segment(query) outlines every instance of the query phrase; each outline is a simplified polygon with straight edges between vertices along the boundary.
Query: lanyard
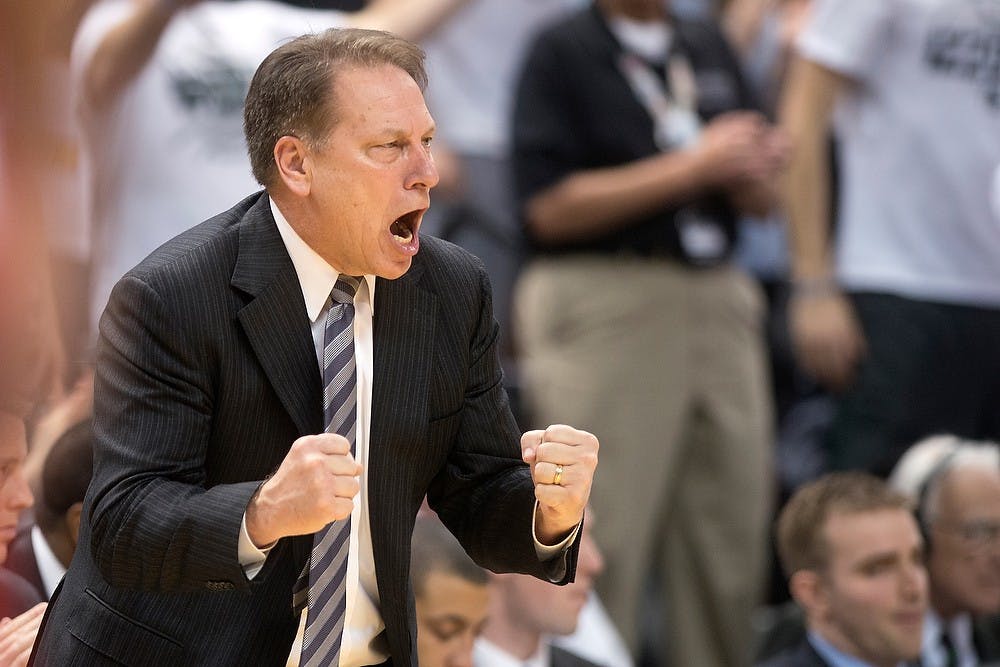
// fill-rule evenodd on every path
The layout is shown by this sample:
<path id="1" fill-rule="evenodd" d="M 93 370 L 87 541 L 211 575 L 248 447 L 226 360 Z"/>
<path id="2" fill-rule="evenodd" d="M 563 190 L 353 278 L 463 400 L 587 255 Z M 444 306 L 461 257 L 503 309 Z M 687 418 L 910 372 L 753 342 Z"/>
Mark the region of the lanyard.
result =
<path id="1" fill-rule="evenodd" d="M 693 70 L 687 58 L 677 52 L 670 56 L 667 65 L 667 78 L 669 82 L 670 93 L 661 79 L 646 61 L 632 53 L 623 52 L 618 61 L 619 68 L 639 102 L 644 106 L 654 123 L 654 139 L 660 151 L 668 151 L 689 146 L 697 140 L 701 130 L 701 122 L 696 110 L 697 90 Z"/>

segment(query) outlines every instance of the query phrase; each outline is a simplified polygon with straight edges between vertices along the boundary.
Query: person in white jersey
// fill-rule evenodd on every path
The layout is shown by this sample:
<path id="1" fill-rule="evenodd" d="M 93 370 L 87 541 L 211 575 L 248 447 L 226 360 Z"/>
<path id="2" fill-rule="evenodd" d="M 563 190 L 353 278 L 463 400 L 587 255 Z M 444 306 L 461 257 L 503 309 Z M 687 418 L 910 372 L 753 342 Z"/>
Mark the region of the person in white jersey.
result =
<path id="1" fill-rule="evenodd" d="M 794 292 L 790 315 L 793 339 L 803 365 L 818 379 L 842 394 L 829 438 L 829 464 L 836 469 L 860 468 L 885 475 L 910 443 L 937 431 L 969 438 L 994 439 L 1000 435 L 1000 345 L 1000 229 L 991 210 L 991 185 L 1000 156 L 1000 5 L 979 0 L 818 0 L 801 38 L 781 114 L 795 146 L 789 170 L 787 202 L 793 241 Z M 831 164 L 828 139 L 831 126 L 839 149 L 836 231 L 831 224 Z"/>

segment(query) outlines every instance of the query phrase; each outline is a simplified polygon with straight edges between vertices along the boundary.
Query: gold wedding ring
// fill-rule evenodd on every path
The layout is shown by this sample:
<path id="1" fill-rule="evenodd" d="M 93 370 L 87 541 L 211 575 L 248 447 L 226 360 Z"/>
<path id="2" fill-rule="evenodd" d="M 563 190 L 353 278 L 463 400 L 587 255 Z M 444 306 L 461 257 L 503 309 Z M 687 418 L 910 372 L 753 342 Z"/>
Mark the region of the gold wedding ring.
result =
<path id="1" fill-rule="evenodd" d="M 563 473 L 563 466 L 557 464 L 555 467 L 555 473 L 553 479 L 552 484 L 557 485 L 561 485 L 561 481 Z"/>

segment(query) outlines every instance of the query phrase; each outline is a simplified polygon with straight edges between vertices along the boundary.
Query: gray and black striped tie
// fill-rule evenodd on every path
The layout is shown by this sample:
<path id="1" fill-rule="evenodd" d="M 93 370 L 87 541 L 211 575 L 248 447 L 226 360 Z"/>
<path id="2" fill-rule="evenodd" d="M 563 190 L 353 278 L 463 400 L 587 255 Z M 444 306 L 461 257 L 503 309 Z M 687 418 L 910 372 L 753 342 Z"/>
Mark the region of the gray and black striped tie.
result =
<path id="1" fill-rule="evenodd" d="M 307 603 L 308 609 L 300 665 L 304 667 L 336 666 L 339 662 L 346 607 L 346 577 L 352 520 L 348 517 L 334 522 L 314 534 L 310 559 L 300 576 L 292 602 L 300 611 L 302 603 Z M 327 432 L 344 436 L 351 443 L 351 454 L 355 454 L 357 401 L 356 390 L 357 385 L 353 330 L 354 310 L 353 299 L 362 279 L 341 274 L 331 293 L 332 303 L 326 323 L 323 360 L 323 401 Z"/>

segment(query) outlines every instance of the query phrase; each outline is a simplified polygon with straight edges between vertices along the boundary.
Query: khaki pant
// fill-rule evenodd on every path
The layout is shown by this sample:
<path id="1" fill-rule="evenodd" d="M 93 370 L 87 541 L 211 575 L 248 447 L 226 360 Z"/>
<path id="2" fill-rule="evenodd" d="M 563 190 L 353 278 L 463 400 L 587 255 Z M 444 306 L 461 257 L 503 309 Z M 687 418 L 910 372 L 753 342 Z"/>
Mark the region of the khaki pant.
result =
<path id="1" fill-rule="evenodd" d="M 596 533 L 608 565 L 598 584 L 600 595 L 634 653 L 640 641 L 639 603 L 649 572 L 657 573 L 666 594 L 665 642 L 671 666 L 680 667 L 720 667 L 750 664 L 752 648 L 751 611 L 758 602 L 767 569 L 767 533 L 772 507 L 772 412 L 762 333 L 763 302 L 756 284 L 734 268 L 694 270 L 669 261 L 610 257 L 579 257 L 537 260 L 523 273 L 514 299 L 525 405 L 535 427 L 564 422 L 596 433 L 602 444 L 592 497 Z"/>

